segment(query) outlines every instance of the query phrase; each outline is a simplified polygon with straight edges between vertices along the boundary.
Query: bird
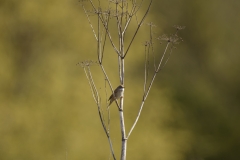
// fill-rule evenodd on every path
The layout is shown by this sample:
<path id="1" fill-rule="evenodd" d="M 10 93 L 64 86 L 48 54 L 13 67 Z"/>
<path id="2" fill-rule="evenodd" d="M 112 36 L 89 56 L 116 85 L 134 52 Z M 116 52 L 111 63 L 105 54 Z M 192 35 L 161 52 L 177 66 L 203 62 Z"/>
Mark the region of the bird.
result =
<path id="1" fill-rule="evenodd" d="M 115 100 L 120 98 L 123 97 L 124 89 L 125 87 L 123 85 L 119 85 L 114 91 L 114 93 L 109 97 L 108 101 L 110 101 L 107 108 L 109 109 L 109 108 L 113 101 L 115 101 Z"/>

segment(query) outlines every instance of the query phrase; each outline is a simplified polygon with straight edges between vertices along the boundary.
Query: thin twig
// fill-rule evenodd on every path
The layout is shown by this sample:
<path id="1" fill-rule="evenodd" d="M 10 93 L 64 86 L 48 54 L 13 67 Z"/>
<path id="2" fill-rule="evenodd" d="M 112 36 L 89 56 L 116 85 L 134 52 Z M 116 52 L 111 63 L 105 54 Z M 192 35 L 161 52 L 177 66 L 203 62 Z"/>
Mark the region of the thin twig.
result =
<path id="1" fill-rule="evenodd" d="M 134 3 L 131 11 L 129 15 L 129 17 L 126 23 L 122 33 L 124 35 L 129 25 L 134 14 L 133 14 L 136 8 L 136 4 L 135 6 Z"/>
<path id="2" fill-rule="evenodd" d="M 90 79 L 89 78 L 88 74 L 85 68 L 86 67 L 83 68 L 89 83 L 90 89 L 92 93 L 92 95 L 94 99 L 94 100 L 97 104 L 97 100 L 93 91 L 93 90 Z"/>
<path id="3" fill-rule="evenodd" d="M 105 32 L 104 36 L 105 34 L 103 42 L 103 46 L 100 59 L 99 64 L 102 64 L 103 56 L 104 51 L 106 43 L 107 33 L 106 29 Z M 108 28 L 109 20 L 109 16 L 108 14 L 106 24 Z"/>
<path id="4" fill-rule="evenodd" d="M 145 60 L 144 65 L 145 63 L 144 70 L 144 95 L 145 95 L 147 83 L 148 77 L 148 71 L 149 67 L 148 66 L 149 62 L 148 58 L 149 50 L 149 44 L 150 46 L 149 42 L 146 42 L 145 45 Z"/>
<path id="5" fill-rule="evenodd" d="M 100 96 L 99 95 L 95 84 L 93 78 L 91 74 L 90 65 L 93 62 L 82 62 L 82 65 L 84 69 L 84 71 L 88 80 L 92 93 L 94 99 L 97 105 L 98 109 L 99 117 L 105 133 L 107 137 L 110 147 L 111 152 L 114 159 L 115 160 L 116 160 L 116 159 L 113 148 L 112 143 L 110 136 L 109 131 L 105 124 L 103 112 L 101 108 L 100 100 Z"/>
<path id="6" fill-rule="evenodd" d="M 153 39 L 153 33 L 152 29 L 155 25 L 151 22 L 149 23 L 150 27 L 150 41 L 151 49 L 153 56 L 153 60 L 154 70 L 156 70 L 156 61 L 154 48 L 153 44 L 154 46 Z"/>
<path id="7" fill-rule="evenodd" d="M 120 54 L 117 48 L 113 42 L 109 29 L 106 25 L 104 20 L 101 16 L 100 17 L 98 13 L 98 15 L 99 17 L 102 22 L 103 25 L 106 30 L 107 33 L 110 41 L 112 45 L 112 46 L 117 54 L 120 55 Z M 93 0 L 89 0 L 96 14 L 98 12 L 92 1 Z M 109 15 L 110 14 L 110 10 L 108 10 Z"/>
<path id="8" fill-rule="evenodd" d="M 142 111 L 142 109 L 144 105 L 146 98 L 147 98 L 153 83 L 155 79 L 157 74 L 159 71 L 162 61 L 162 60 L 164 57 L 167 51 L 168 47 L 170 43 L 169 41 L 166 46 L 165 50 L 161 59 L 159 63 L 158 67 L 153 76 L 146 92 L 145 93 L 144 97 L 143 95 L 142 103 L 141 103 L 139 111 L 137 116 L 134 122 L 134 123 L 131 128 L 127 136 L 127 140 L 128 139 L 136 125 L 138 121 Z"/>
<path id="9" fill-rule="evenodd" d="M 86 10 L 82 2 L 82 7 L 87 18 L 90 26 L 91 27 L 96 40 L 98 40 L 97 36 L 95 32 L 92 24 L 90 20 L 89 15 L 88 15 Z"/>
<path id="10" fill-rule="evenodd" d="M 138 26 L 134 34 L 134 35 L 131 40 L 126 51 L 124 56 L 122 57 L 125 58 L 132 44 L 132 43 L 136 36 L 141 26 L 149 11 L 152 3 L 152 0 L 151 0 L 147 10 L 144 15 L 142 19 L 138 25 Z"/>

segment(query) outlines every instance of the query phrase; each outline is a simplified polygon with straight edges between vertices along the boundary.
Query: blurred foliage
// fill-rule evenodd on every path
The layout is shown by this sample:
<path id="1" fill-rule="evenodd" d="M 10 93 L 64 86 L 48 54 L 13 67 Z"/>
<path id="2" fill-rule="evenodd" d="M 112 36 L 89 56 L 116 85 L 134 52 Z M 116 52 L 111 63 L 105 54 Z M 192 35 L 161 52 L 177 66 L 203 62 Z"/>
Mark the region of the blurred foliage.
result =
<path id="1" fill-rule="evenodd" d="M 107 159 L 110 155 L 109 147 L 99 120 L 97 109 L 93 101 L 87 80 L 81 67 L 75 64 L 86 59 L 96 60 L 96 44 L 90 27 L 78 1 L 76 0 L 26 1 L 1 0 L 0 5 L 1 30 L 0 45 L 0 136 L 0 159 Z M 239 105 L 240 87 L 239 40 L 240 34 L 239 30 L 240 24 L 237 20 L 239 13 L 240 2 L 232 0 L 222 1 L 161 0 L 154 2 L 146 22 L 152 21 L 159 27 L 155 29 L 159 35 L 173 32 L 172 26 L 176 24 L 188 26 L 180 34 L 184 41 L 177 47 L 165 68 L 159 74 L 150 93 L 139 121 L 128 142 L 127 159 L 196 160 L 218 160 L 222 159 L 235 160 L 240 159 L 239 153 L 240 141 L 240 110 Z M 128 131 L 136 117 L 141 99 L 143 80 L 143 68 L 144 48 L 142 44 L 149 32 L 147 26 L 143 26 L 126 60 L 126 76 L 125 109 L 126 126 Z M 114 86 L 118 86 L 117 60 L 116 55 L 110 47 L 106 51 L 107 55 L 104 61 L 106 69 Z M 111 105 L 111 132 L 114 148 L 118 157 L 120 153 L 120 138 L 118 113 L 116 107 Z M 93 66 L 92 71 L 100 92 L 104 95 L 104 78 L 97 66 Z M 156 53 L 162 53 L 165 44 L 155 46 Z M 133 31 L 135 27 L 130 27 L 129 32 Z M 143 9 L 138 14 L 143 15 Z"/>

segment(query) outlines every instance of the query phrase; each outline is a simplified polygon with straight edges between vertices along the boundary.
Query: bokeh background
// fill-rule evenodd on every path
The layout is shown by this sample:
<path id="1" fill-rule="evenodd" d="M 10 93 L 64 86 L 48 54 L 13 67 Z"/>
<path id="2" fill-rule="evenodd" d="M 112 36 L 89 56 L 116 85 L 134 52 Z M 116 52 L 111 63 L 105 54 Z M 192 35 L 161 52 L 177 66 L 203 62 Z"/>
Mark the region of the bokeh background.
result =
<path id="1" fill-rule="evenodd" d="M 99 120 L 97 109 L 92 97 L 88 83 L 83 70 L 77 63 L 86 60 L 96 60 L 96 42 L 80 4 L 77 0 L 46 0 L 30 1 L 0 0 L 0 65 L 0 159 L 4 160 L 49 159 L 67 160 L 86 159 L 107 159 L 111 157 L 107 140 Z M 166 66 L 157 77 L 146 103 L 139 121 L 128 142 L 127 158 L 142 160 L 148 159 L 175 160 L 240 160 L 240 117 L 240 72 L 239 55 L 240 47 L 239 43 L 240 31 L 239 13 L 240 1 L 232 0 L 212 0 L 208 1 L 194 0 L 162 0 L 155 1 L 145 22 L 154 22 L 157 26 L 155 30 L 157 35 L 174 33 L 173 25 L 185 25 L 186 29 L 178 33 L 185 41 L 178 45 Z M 144 24 L 126 59 L 125 100 L 125 120 L 127 133 L 137 114 L 141 100 L 143 90 L 144 48 L 143 44 L 149 32 L 148 26 Z M 105 55 L 104 64 L 114 87 L 119 85 L 117 62 L 117 58 L 112 48 L 108 47 Z M 116 156 L 120 155 L 120 132 L 118 111 L 114 103 L 111 107 L 111 134 Z M 97 66 L 92 66 L 92 72 L 100 94 L 105 98 L 104 78 Z M 160 45 L 156 44 L 155 53 L 161 55 L 165 44 Z M 143 14 L 147 3 L 143 3 L 143 8 L 139 12 L 139 16 Z M 129 35 L 133 34 L 134 26 L 129 28 Z M 102 106 L 106 106 L 105 99 Z M 97 17 L 91 16 L 93 20 Z M 110 91 L 107 87 L 109 97 Z"/>

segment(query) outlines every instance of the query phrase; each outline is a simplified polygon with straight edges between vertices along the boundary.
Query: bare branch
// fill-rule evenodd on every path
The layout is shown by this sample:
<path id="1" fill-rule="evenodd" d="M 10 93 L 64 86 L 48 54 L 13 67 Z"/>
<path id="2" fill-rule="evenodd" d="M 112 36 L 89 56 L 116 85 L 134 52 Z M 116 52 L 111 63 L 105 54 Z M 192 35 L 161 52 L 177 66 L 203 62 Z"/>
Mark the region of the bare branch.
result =
<path id="1" fill-rule="evenodd" d="M 107 136 L 110 147 L 111 152 L 114 159 L 115 160 L 116 160 L 116 158 L 114 152 L 112 143 L 109 132 L 105 124 L 103 119 L 103 115 L 101 109 L 100 105 L 99 107 L 98 105 L 98 111 L 101 122 L 105 132 L 106 136 Z"/>
<path id="2" fill-rule="evenodd" d="M 108 26 L 107 27 L 104 20 L 100 15 L 100 14 L 97 14 L 99 17 L 106 31 L 110 41 L 112 45 L 112 46 L 118 55 L 120 55 L 119 51 L 118 50 L 113 42 L 110 32 Z M 98 13 L 98 11 L 94 5 L 92 1 L 93 0 L 89 0 L 96 14 L 97 13 Z M 110 16 L 110 10 L 109 10 L 107 12 Z"/>
<path id="3" fill-rule="evenodd" d="M 138 25 L 138 26 L 131 41 L 126 51 L 124 56 L 122 57 L 125 58 L 129 50 L 131 45 L 132 45 L 132 43 L 136 36 L 141 26 L 149 11 L 152 3 L 152 0 L 151 0 L 147 10 L 144 15 L 142 19 Z"/>
<path id="4" fill-rule="evenodd" d="M 129 17 L 126 23 L 122 33 L 124 35 L 129 25 L 134 14 L 135 8 L 136 10 L 136 6 L 134 3 L 131 11 L 129 15 Z"/>
<path id="5" fill-rule="evenodd" d="M 97 105 L 97 102 L 98 104 L 97 99 L 93 90 L 93 88 L 89 77 L 87 71 L 85 67 L 84 66 L 84 71 L 88 80 L 90 87 L 91 93 L 92 91 L 92 95 L 94 99 L 94 100 L 96 103 Z"/>
<path id="6" fill-rule="evenodd" d="M 167 51 L 168 47 L 170 43 L 169 41 L 166 46 L 165 50 L 162 57 L 161 58 L 161 59 L 158 65 L 157 70 L 155 70 L 155 72 L 149 85 L 147 90 L 144 94 L 141 105 L 140 104 L 140 108 L 136 119 L 135 120 L 135 121 L 130 130 L 127 137 L 128 139 L 131 134 L 136 125 L 141 114 L 142 109 L 144 105 L 146 99 L 149 93 L 151 88 L 156 76 L 159 71 L 160 67 L 162 63 L 162 61 Z"/>
<path id="7" fill-rule="evenodd" d="M 138 121 L 142 111 L 142 109 L 144 105 L 146 98 L 147 98 L 154 81 L 156 77 L 158 72 L 165 66 L 169 59 L 171 55 L 172 51 L 172 49 L 174 46 L 174 44 L 178 44 L 178 41 L 183 39 L 179 38 L 181 37 L 178 37 L 177 33 L 180 27 L 178 26 L 176 33 L 174 35 L 168 36 L 164 35 L 159 37 L 158 39 L 161 40 L 167 41 L 167 42 L 163 55 L 162 55 L 157 67 L 148 87 L 147 91 L 145 92 L 144 93 L 141 105 L 137 116 L 127 136 L 127 140 L 128 139 L 136 125 Z M 172 44 L 172 47 L 171 46 L 169 55 L 166 60 L 164 64 L 162 66 L 163 60 L 168 50 L 170 44 Z M 146 60 L 145 62 L 145 77 L 146 75 Z M 146 81 L 145 79 L 144 86 L 145 88 L 145 85 Z M 146 79 L 146 77 L 144 78 Z"/>
<path id="8" fill-rule="evenodd" d="M 153 55 L 153 62 L 154 68 L 156 71 L 156 61 L 154 48 L 153 44 L 154 46 L 153 37 L 153 27 L 156 27 L 156 25 L 155 25 L 151 22 L 146 24 L 150 26 L 150 34 L 149 32 L 150 37 L 150 41 L 151 51 Z"/>
<path id="9" fill-rule="evenodd" d="M 110 147 L 111 152 L 114 159 L 115 160 L 116 160 L 116 159 L 113 148 L 112 143 L 110 136 L 108 127 L 106 127 L 104 119 L 103 110 L 102 112 L 100 101 L 100 97 L 99 95 L 95 84 L 91 73 L 90 66 L 91 65 L 97 62 L 89 61 L 85 61 L 80 63 L 83 68 L 89 83 L 92 93 L 94 99 L 97 105 L 98 109 L 98 111 L 101 123 L 105 132 L 106 136 L 107 136 Z"/>
<path id="10" fill-rule="evenodd" d="M 146 87 L 148 78 L 149 64 L 149 51 L 150 43 L 149 42 L 145 42 L 145 59 L 144 74 L 144 96 L 146 92 Z"/>
<path id="11" fill-rule="evenodd" d="M 96 40 L 98 40 L 97 36 L 95 32 L 92 24 L 90 20 L 89 15 L 88 15 L 86 10 L 82 2 L 82 7 L 87 18 L 90 26 L 91 27 Z"/>

